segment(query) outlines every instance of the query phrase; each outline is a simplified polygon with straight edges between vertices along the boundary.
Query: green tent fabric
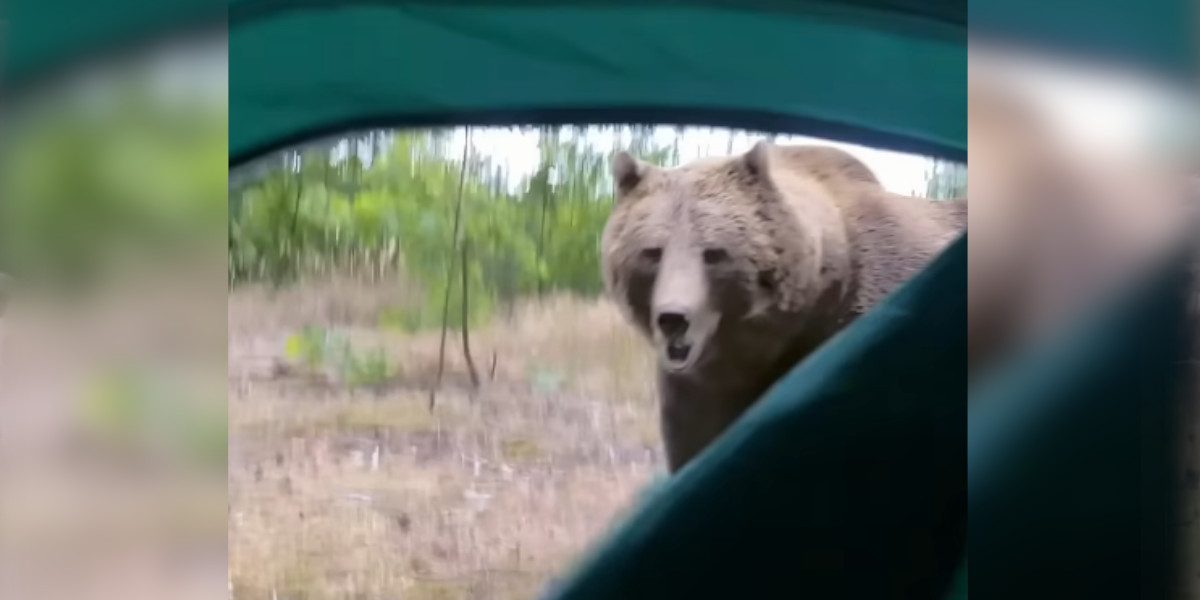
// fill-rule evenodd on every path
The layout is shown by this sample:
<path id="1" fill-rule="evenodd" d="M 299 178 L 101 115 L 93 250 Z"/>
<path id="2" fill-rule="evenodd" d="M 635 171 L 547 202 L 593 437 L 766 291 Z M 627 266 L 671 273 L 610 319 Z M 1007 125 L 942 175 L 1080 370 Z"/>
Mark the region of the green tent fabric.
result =
<path id="1" fill-rule="evenodd" d="M 666 484 L 550 598 L 565 600 L 715 599 L 740 598 L 936 599 L 948 594 L 964 555 L 966 540 L 966 403 L 965 392 L 967 247 L 965 234 L 918 276 L 788 374 L 713 445 Z"/>
<path id="2" fill-rule="evenodd" d="M 965 559 L 957 573 L 954 581 L 952 585 L 951 592 L 945 596 L 945 600 L 967 600 L 969 596 L 968 593 L 969 575 L 967 562 Z"/>
<path id="3" fill-rule="evenodd" d="M 972 36 L 1006 39 L 1080 56 L 1120 62 L 1144 70 L 1151 70 L 1174 80 L 1192 82 L 1196 80 L 1200 48 L 1195 43 L 1196 25 L 1200 20 L 1196 3 L 1188 0 L 991 0 L 970 0 L 970 24 Z"/>
<path id="4" fill-rule="evenodd" d="M 187 32 L 225 27 L 227 7 L 225 0 L 173 0 L 166 2 L 151 0 L 107 0 L 103 2 L 84 0 L 58 0 L 50 3 L 33 0 L 12 0 L 4 4 L 5 21 L 0 56 L 0 93 L 6 96 L 37 88 L 46 79 L 100 58 L 112 57 L 123 51 L 138 49 L 145 43 Z"/>
<path id="5" fill-rule="evenodd" d="M 1180 422 L 1176 410 L 1195 393 L 1190 353 L 1197 325 L 1188 314 L 1195 250 L 1189 245 L 1113 306 L 1083 322 L 1077 332 L 997 373 L 972 392 L 969 428 L 968 473 L 970 551 L 976 563 L 976 587 L 997 598 L 1171 598 L 1178 571 L 1175 485 L 1181 472 L 1175 465 Z"/>
<path id="6" fill-rule="evenodd" d="M 890 13 L 892 2 L 746 2 L 733 9 L 733 3 L 627 2 L 475 2 L 469 3 L 271 2 L 233 2 L 230 18 L 231 155 L 235 162 L 269 149 L 360 126 L 403 125 L 604 122 L 701 122 L 747 126 L 844 139 L 964 160 L 966 116 L 965 4 L 929 3 L 933 10 Z"/>

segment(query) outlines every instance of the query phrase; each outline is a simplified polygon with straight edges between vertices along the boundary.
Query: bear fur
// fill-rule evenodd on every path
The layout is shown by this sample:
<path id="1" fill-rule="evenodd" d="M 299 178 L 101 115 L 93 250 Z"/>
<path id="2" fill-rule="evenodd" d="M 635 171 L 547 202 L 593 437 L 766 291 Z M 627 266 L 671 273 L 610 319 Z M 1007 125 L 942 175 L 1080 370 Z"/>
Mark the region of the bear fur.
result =
<path id="1" fill-rule="evenodd" d="M 613 158 L 615 205 L 602 234 L 602 270 L 606 291 L 628 320 L 654 346 L 657 356 L 662 434 L 669 470 L 678 471 L 718 436 L 790 368 L 920 270 L 963 230 L 967 217 L 965 200 L 938 202 L 888 193 L 867 166 L 847 152 L 827 145 L 779 146 L 763 141 L 743 155 L 701 159 L 673 168 L 654 166 L 621 151 Z"/>
<path id="2" fill-rule="evenodd" d="M 974 372 L 1057 331 L 1090 303 L 1132 282 L 1177 241 L 1185 223 L 1186 179 L 1128 158 L 1118 159 L 1070 146 L 1013 86 L 985 80 L 973 80 L 968 90 L 969 112 L 968 130 L 971 176 L 968 194 L 972 201 L 968 301 L 969 369 Z"/>

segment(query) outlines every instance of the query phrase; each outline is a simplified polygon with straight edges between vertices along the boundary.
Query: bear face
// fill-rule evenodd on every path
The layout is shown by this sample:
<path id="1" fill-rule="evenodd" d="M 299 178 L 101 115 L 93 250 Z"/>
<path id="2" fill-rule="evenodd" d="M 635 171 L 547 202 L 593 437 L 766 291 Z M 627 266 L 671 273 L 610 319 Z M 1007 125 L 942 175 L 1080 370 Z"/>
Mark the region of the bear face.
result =
<path id="1" fill-rule="evenodd" d="M 654 166 L 621 152 L 613 159 L 616 204 L 602 235 L 603 276 L 607 290 L 633 324 L 653 344 L 661 370 L 667 375 L 682 376 L 713 372 L 713 366 L 769 362 L 781 350 L 773 340 L 787 339 L 786 332 L 765 332 L 796 299 L 788 291 L 810 289 L 796 281 L 805 278 L 805 265 L 813 265 L 815 237 L 797 226 L 766 175 L 769 146 L 762 143 L 743 156 L 702 159 L 673 169 Z M 809 260 L 790 260 L 808 255 Z"/>

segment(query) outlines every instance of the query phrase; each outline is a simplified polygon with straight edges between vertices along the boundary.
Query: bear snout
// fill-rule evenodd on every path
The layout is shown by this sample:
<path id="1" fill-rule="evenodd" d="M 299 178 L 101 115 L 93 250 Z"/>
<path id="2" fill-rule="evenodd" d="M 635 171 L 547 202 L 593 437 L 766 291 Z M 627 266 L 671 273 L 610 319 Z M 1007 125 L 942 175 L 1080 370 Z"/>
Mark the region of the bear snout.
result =
<path id="1" fill-rule="evenodd" d="M 663 336 L 669 340 L 673 340 L 683 336 L 687 331 L 689 325 L 689 321 L 687 315 L 681 311 L 673 310 L 659 312 L 656 319 L 656 323 Z"/>

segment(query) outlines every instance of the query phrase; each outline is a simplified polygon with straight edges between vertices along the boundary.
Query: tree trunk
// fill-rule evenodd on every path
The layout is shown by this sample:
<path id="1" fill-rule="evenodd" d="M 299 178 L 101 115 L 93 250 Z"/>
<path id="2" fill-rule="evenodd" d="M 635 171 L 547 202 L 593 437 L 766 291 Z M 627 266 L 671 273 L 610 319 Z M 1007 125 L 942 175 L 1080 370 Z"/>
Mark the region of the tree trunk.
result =
<path id="1" fill-rule="evenodd" d="M 439 350 L 438 366 L 434 383 L 430 390 L 428 405 L 430 410 L 434 409 L 436 401 L 436 393 L 440 386 L 444 374 L 445 358 L 445 349 L 447 333 L 450 298 L 453 282 L 453 275 L 457 256 L 456 247 L 459 235 L 465 177 L 471 144 L 471 130 L 468 126 L 465 130 L 465 139 L 453 223 L 450 251 L 450 263 L 448 267 L 442 313 L 442 323 Z"/>
<path id="2" fill-rule="evenodd" d="M 537 257 L 537 294 L 539 298 L 543 295 L 544 289 L 544 283 L 541 268 L 544 260 L 545 242 L 545 232 L 546 218 L 549 201 L 549 170 L 545 169 L 542 181 L 542 202 L 536 255 Z"/>
<path id="3" fill-rule="evenodd" d="M 291 221 L 287 238 L 288 248 L 282 259 L 282 264 L 277 267 L 277 271 L 283 271 L 276 274 L 276 287 L 296 276 L 295 270 L 300 261 L 298 256 L 301 246 L 298 239 L 298 220 L 303 192 L 303 173 L 301 155 L 296 155 L 297 170 L 296 175 L 297 187 L 292 208 Z"/>
<path id="4" fill-rule="evenodd" d="M 462 326 L 461 331 L 464 356 L 473 388 L 478 389 L 480 384 L 479 377 L 471 355 L 469 337 L 469 314 L 468 259 L 468 240 L 465 236 L 460 244 L 461 254 L 460 266 L 462 293 Z"/>

